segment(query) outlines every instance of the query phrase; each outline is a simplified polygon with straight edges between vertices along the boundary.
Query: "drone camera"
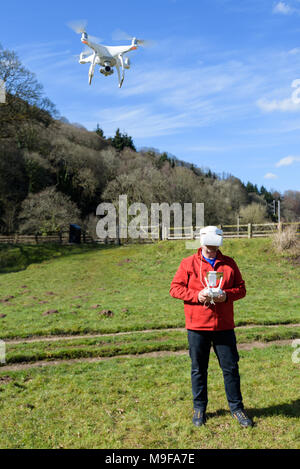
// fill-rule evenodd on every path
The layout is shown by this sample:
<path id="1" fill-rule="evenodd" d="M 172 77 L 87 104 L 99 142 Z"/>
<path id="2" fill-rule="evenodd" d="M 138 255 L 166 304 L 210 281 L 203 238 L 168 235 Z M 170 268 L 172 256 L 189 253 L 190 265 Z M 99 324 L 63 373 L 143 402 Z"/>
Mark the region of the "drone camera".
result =
<path id="1" fill-rule="evenodd" d="M 108 62 L 105 62 L 104 64 L 104 68 L 102 68 L 100 69 L 100 73 L 101 73 L 106 76 L 112 75 L 114 71 L 111 67 Z"/>

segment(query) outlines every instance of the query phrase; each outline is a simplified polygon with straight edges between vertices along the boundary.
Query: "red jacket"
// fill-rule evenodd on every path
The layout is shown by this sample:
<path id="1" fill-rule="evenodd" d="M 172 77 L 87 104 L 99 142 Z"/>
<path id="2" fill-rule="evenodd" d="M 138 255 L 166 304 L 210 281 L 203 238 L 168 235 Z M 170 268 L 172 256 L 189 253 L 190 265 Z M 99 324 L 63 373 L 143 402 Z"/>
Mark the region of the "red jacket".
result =
<path id="1" fill-rule="evenodd" d="M 204 258 L 200 247 L 197 252 L 191 256 L 183 259 L 172 281 L 170 289 L 170 296 L 184 301 L 184 309 L 186 321 L 186 328 L 194 330 L 224 330 L 235 328 L 234 319 L 233 302 L 246 296 L 245 283 L 235 262 L 232 258 L 225 256 L 218 249 L 214 269 Z M 199 303 L 198 298 L 198 292 L 206 288 L 205 275 L 208 270 L 213 270 L 223 272 L 222 290 L 226 292 L 227 298 L 225 302 L 206 305 Z"/>

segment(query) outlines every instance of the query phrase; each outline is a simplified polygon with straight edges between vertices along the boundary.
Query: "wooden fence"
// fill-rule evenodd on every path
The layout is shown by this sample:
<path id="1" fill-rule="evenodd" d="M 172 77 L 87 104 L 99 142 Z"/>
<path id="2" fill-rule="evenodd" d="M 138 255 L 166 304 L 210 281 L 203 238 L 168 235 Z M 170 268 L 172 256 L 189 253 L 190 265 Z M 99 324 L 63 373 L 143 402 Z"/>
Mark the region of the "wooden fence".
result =
<path id="1" fill-rule="evenodd" d="M 45 236 L 40 234 L 28 235 L 13 234 L 9 235 L 0 235 L 0 243 L 19 244 L 39 244 L 48 243 L 65 244 L 69 244 L 69 231 L 58 233 L 52 233 Z M 82 232 L 81 242 L 86 243 L 92 243 L 93 241 L 92 237 L 86 232 Z"/>
<path id="2" fill-rule="evenodd" d="M 279 231 L 282 231 L 290 226 L 294 226 L 298 235 L 300 235 L 300 222 L 286 223 L 280 223 L 250 224 L 230 225 L 218 225 L 223 231 L 223 238 L 246 238 L 267 237 Z M 163 239 L 200 239 L 200 227 L 195 227 L 195 231 L 192 226 L 190 227 L 180 227 L 170 228 L 164 227 L 163 232 Z"/>

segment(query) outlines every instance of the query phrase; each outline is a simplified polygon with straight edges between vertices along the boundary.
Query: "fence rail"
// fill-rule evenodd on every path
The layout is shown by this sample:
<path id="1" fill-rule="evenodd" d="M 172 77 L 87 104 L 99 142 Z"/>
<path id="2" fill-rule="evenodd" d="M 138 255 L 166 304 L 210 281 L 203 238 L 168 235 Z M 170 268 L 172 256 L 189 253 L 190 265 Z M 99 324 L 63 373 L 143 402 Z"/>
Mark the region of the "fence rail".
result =
<path id="1" fill-rule="evenodd" d="M 224 238 L 244 238 L 267 237 L 279 231 L 282 231 L 290 226 L 295 226 L 297 235 L 300 235 L 300 222 L 283 222 L 279 223 L 250 224 L 228 225 L 218 225 L 223 231 Z M 180 227 L 165 229 L 165 235 L 162 239 L 199 239 L 200 235 L 200 227 L 196 226 L 194 231 L 192 227 Z"/>
<path id="2" fill-rule="evenodd" d="M 69 231 L 65 231 L 67 232 L 55 233 L 46 235 L 46 236 L 38 234 L 28 235 L 13 234 L 9 235 L 0 235 L 0 243 L 15 244 L 39 244 L 50 243 L 69 244 Z M 92 243 L 93 241 L 92 237 L 88 233 L 82 232 L 82 242 L 87 243 Z"/>

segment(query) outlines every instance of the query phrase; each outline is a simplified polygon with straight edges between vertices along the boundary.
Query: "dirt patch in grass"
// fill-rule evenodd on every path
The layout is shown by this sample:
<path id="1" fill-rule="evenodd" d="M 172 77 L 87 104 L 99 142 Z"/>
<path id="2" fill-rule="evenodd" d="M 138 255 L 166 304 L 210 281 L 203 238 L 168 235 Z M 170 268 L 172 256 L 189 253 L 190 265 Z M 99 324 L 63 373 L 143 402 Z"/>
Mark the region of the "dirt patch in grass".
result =
<path id="1" fill-rule="evenodd" d="M 162 328 L 158 329 L 147 329 L 110 333 L 97 333 L 85 334 L 63 335 L 37 336 L 33 336 L 26 338 L 18 338 L 5 340 L 6 345 L 13 344 L 17 344 L 33 342 L 50 342 L 54 341 L 84 339 L 103 337 L 109 337 L 121 335 L 129 335 L 135 333 L 165 332 L 178 331 L 184 332 L 187 329 L 183 328 Z M 262 327 L 266 328 L 270 327 L 283 326 L 289 328 L 296 327 L 300 327 L 300 322 L 295 324 L 272 324 L 264 325 L 254 324 L 239 326 L 237 326 L 235 330 L 244 329 L 248 329 Z M 78 311 L 69 311 L 74 314 Z"/>
<path id="2" fill-rule="evenodd" d="M 300 266 L 300 255 L 293 257 L 287 257 L 287 260 L 293 264 L 294 265 L 298 267 Z"/>
<path id="3" fill-rule="evenodd" d="M 35 362 L 27 363 L 20 363 L 12 365 L 4 365 L 0 367 L 0 371 L 15 371 L 24 369 L 40 367 L 63 364 L 88 363 L 101 362 L 99 361 L 109 360 L 117 358 L 122 358 L 153 357 L 160 358 L 158 357 L 170 356 L 183 355 L 188 354 L 187 348 L 182 350 L 174 351 L 157 351 L 149 352 L 138 354 L 128 354 L 105 357 L 93 357 L 72 359 L 50 360 L 43 360 Z M 268 347 L 272 345 L 277 345 L 281 346 L 285 345 L 289 345 L 292 343 L 292 339 L 283 340 L 271 341 L 267 343 L 263 342 L 254 342 L 250 343 L 238 344 L 238 350 L 251 350 L 254 348 L 264 348 Z"/>
<path id="4" fill-rule="evenodd" d="M 43 313 L 42 312 L 42 316 L 46 316 L 54 314 L 58 314 L 59 312 L 59 311 L 55 309 L 51 309 L 49 310 L 48 310 Z"/>
<path id="5" fill-rule="evenodd" d="M 13 379 L 12 377 L 8 376 L 4 375 L 6 376 L 0 376 L 0 386 L 3 385 L 4 385 L 12 381 Z"/>

